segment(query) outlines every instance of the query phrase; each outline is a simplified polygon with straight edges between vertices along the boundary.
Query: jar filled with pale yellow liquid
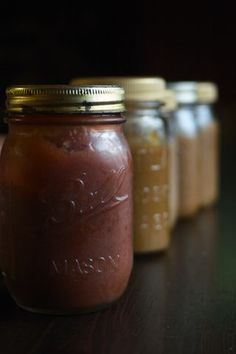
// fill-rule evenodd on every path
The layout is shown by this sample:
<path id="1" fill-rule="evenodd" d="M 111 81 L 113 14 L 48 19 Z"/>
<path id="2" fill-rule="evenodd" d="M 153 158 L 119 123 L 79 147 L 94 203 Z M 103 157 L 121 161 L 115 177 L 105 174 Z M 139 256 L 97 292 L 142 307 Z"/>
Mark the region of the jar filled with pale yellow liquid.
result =
<path id="1" fill-rule="evenodd" d="M 206 207 L 215 203 L 218 197 L 218 184 L 219 144 L 219 125 L 215 115 L 213 105 L 216 101 L 218 97 L 218 92 L 217 87 L 214 83 L 208 82 L 198 82 L 197 87 L 198 103 L 196 106 L 195 111 L 196 119 L 199 131 L 199 197 L 200 201 L 199 202 L 201 207 Z"/>
<path id="2" fill-rule="evenodd" d="M 134 167 L 133 192 L 134 216 L 134 251 L 137 253 L 143 253 L 163 251 L 168 248 L 170 241 L 170 234 L 168 216 L 169 211 L 168 186 L 169 179 L 168 172 L 168 138 L 167 133 L 166 120 L 161 117 L 160 108 L 163 103 L 163 94 L 165 87 L 165 82 L 162 78 L 139 77 L 107 77 L 103 78 L 84 78 L 71 80 L 74 85 L 83 84 L 115 84 L 124 87 L 125 91 L 126 118 L 127 120 L 124 129 L 132 154 Z"/>
<path id="3" fill-rule="evenodd" d="M 161 107 L 161 111 L 162 115 L 167 121 L 168 135 L 168 150 L 169 172 L 169 222 L 171 229 L 175 226 L 178 217 L 179 197 L 179 176 L 178 153 L 178 148 L 177 127 L 175 119 L 175 111 L 177 107 L 177 103 L 174 92 L 170 90 L 166 89 L 164 95 L 164 100 L 165 104 Z"/>

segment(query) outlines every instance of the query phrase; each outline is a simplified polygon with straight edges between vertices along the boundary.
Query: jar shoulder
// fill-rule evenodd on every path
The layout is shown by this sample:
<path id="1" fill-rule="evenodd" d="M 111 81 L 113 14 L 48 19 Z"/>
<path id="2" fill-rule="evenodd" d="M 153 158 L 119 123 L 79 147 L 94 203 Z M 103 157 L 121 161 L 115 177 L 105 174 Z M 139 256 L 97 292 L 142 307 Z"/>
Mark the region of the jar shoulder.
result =
<path id="1" fill-rule="evenodd" d="M 165 143 L 167 139 L 167 129 L 165 119 L 159 116 L 143 115 L 138 116 L 132 115 L 127 115 L 127 121 L 124 128 L 125 134 L 130 145 L 135 142 L 134 141 L 147 144 L 156 144 Z"/>
<path id="2" fill-rule="evenodd" d="M 53 180 L 62 181 L 78 178 L 82 180 L 86 179 L 93 183 L 93 175 L 97 175 L 101 180 L 104 176 L 121 170 L 128 174 L 130 172 L 132 162 L 130 150 L 124 135 L 121 129 L 115 129 L 111 127 L 95 129 L 84 127 L 74 128 L 58 129 L 48 131 L 42 129 L 20 130 L 14 129 L 10 133 L 4 146 L 0 165 L 1 179 L 10 180 L 16 184 L 25 186 L 30 183 L 32 188 L 37 188 L 49 181 L 53 184 Z"/>
<path id="3" fill-rule="evenodd" d="M 198 133 L 198 128 L 197 123 L 195 117 L 195 112 L 193 107 L 180 107 L 180 108 L 176 110 L 173 116 L 173 117 L 175 124 L 177 135 L 182 135 L 190 138 L 195 137 Z"/>

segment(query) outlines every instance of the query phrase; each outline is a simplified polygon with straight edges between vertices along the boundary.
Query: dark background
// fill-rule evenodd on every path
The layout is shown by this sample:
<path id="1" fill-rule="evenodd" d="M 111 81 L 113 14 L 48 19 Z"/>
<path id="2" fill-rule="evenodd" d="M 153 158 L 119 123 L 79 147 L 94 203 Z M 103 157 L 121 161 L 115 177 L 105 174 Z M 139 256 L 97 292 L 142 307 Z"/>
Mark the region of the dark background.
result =
<path id="1" fill-rule="evenodd" d="M 0 37 L 0 74 L 2 91 L 7 84 L 24 83 L 65 83 L 76 75 L 160 75 L 170 80 L 191 79 L 212 80 L 217 82 L 221 89 L 221 94 L 224 99 L 232 99 L 235 82 L 235 65 L 236 61 L 235 40 L 236 29 L 235 16 L 235 10 L 226 2 L 189 2 L 188 6 L 174 6 L 175 2 L 166 2 L 165 6 L 161 1 L 144 1 L 129 7 L 128 0 L 125 5 L 120 2 L 110 2 L 110 5 L 102 6 L 101 2 L 77 2 L 77 7 L 71 2 L 58 4 L 50 11 L 46 5 L 35 3 L 30 7 L 21 5 L 1 6 Z"/>
<path id="2" fill-rule="evenodd" d="M 0 75 L 1 105 L 4 106 L 4 91 L 6 86 L 12 84 L 55 83 L 66 83 L 75 76 L 112 75 L 154 75 L 161 76 L 169 80 L 209 80 L 214 81 L 219 85 L 220 93 L 220 101 L 224 103 L 223 109 L 227 110 L 226 116 L 232 115 L 231 105 L 234 104 L 236 74 L 235 69 L 236 58 L 235 41 L 236 28 L 234 7 L 226 2 L 189 2 L 185 5 L 178 2 L 145 1 L 133 3 L 111 2 L 105 5 L 100 2 L 71 2 L 54 4 L 53 9 L 49 8 L 50 3 L 34 3 L 30 6 L 21 4 L 1 5 L 0 36 Z M 234 124 L 229 123 L 226 128 L 230 130 Z"/>
<path id="3" fill-rule="evenodd" d="M 236 353 L 236 270 L 235 261 L 236 237 L 235 207 L 236 183 L 236 104 L 235 99 L 236 53 L 235 38 L 236 32 L 235 9 L 226 2 L 189 2 L 184 6 L 180 6 L 180 2 L 152 2 L 146 0 L 142 3 L 133 3 L 110 2 L 109 6 L 100 3 L 78 2 L 76 7 L 72 2 L 54 5 L 53 11 L 48 8 L 50 4 L 34 2 L 31 7 L 20 4 L 0 5 L 0 104 L 4 107 L 4 91 L 6 86 L 12 84 L 55 83 L 66 83 L 73 77 L 79 75 L 152 75 L 162 76 L 168 80 L 210 80 L 218 83 L 220 95 L 217 111 L 221 127 L 221 193 L 218 207 L 201 213 L 194 219 L 179 224 L 173 235 L 173 244 L 166 257 L 136 258 L 133 275 L 126 295 L 107 311 L 91 315 L 64 317 L 36 316 L 17 309 L 6 293 L 0 281 L 0 352 L 4 354 L 87 353 L 153 353 L 198 354 Z"/>

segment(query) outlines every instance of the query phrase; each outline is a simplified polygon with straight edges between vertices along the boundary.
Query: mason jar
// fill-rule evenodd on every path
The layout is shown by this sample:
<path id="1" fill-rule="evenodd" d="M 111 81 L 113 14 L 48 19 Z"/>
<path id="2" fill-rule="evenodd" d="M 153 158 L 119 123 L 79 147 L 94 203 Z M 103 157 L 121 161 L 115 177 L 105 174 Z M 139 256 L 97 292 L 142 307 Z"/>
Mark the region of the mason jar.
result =
<path id="1" fill-rule="evenodd" d="M 168 172 L 168 148 L 167 123 L 165 119 L 161 116 L 160 108 L 163 104 L 165 84 L 164 80 L 160 78 L 142 77 L 100 77 L 98 78 L 79 78 L 72 80 L 71 84 L 109 84 L 115 84 L 124 87 L 125 91 L 126 119 L 125 132 L 131 151 L 134 165 L 133 190 L 134 216 L 134 251 L 138 253 L 159 252 L 167 249 L 170 242 L 170 232 L 168 216 L 169 212 L 168 183 L 169 183 Z"/>
<path id="2" fill-rule="evenodd" d="M 179 187 L 179 217 L 191 217 L 197 212 L 200 206 L 199 193 L 199 134 L 198 125 L 195 116 L 197 101 L 197 86 L 196 82 L 177 82 L 173 83 L 169 83 L 168 87 L 174 91 L 178 106 L 174 113 L 174 117 L 176 128 L 178 143 L 178 165 L 179 175 L 178 179 Z"/>
<path id="3" fill-rule="evenodd" d="M 31 85 L 7 88 L 7 103 L 9 134 L 3 147 L 0 163 L 0 195 L 1 217 L 0 221 L 1 253 L 1 267 L 5 282 L 12 296 L 20 307 L 34 312 L 64 314 L 98 310 L 118 299 L 126 289 L 131 271 L 133 258 L 132 235 L 132 161 L 130 151 L 123 132 L 122 126 L 125 120 L 122 114 L 124 93 L 123 89 L 113 86 L 83 86 L 79 87 Z"/>
<path id="4" fill-rule="evenodd" d="M 199 160 L 199 189 L 200 207 L 207 207 L 215 203 L 218 198 L 219 172 L 219 126 L 213 106 L 217 99 L 218 95 L 217 87 L 214 83 L 208 82 L 197 82 L 198 103 L 195 108 L 196 114 L 196 119 L 199 131 L 199 151 L 200 155 Z"/>
<path id="5" fill-rule="evenodd" d="M 4 121 L 4 117 L 5 113 L 4 112 L 4 108 L 3 110 L 1 106 L 0 111 L 0 155 L 1 153 L 2 147 L 6 137 L 7 133 L 7 126 L 5 122 Z M 0 278 L 1 276 L 1 252 L 0 254 Z M 1 209 L 0 211 L 1 213 Z"/>
<path id="6" fill-rule="evenodd" d="M 3 108 L 1 106 L 0 109 L 0 152 L 1 154 L 2 147 L 7 134 L 8 128 L 4 121 L 4 117 L 5 113 Z"/>
<path id="7" fill-rule="evenodd" d="M 134 164 L 134 251 L 140 253 L 166 250 L 170 244 L 169 216 L 169 201 L 168 194 L 169 190 L 168 157 L 168 141 L 166 127 L 164 122 L 160 114 L 160 102 L 155 100 L 146 102 L 142 101 L 132 102 L 126 102 L 127 112 L 126 111 L 127 122 L 125 129 L 126 136 L 132 153 Z"/>
<path id="8" fill-rule="evenodd" d="M 170 90 L 166 89 L 164 92 L 164 104 L 161 108 L 162 117 L 164 117 L 167 123 L 168 135 L 168 145 L 169 177 L 169 223 L 171 228 L 173 228 L 177 222 L 179 205 L 179 177 L 178 154 L 178 146 L 177 127 L 175 119 L 175 111 L 177 108 L 177 103 L 174 92 Z"/>

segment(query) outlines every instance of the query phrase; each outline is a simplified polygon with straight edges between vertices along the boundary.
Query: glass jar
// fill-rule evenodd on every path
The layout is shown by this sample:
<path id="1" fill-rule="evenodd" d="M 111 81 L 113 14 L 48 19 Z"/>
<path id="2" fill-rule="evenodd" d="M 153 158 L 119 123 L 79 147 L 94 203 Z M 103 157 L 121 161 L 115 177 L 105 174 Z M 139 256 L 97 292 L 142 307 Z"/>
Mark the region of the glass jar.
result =
<path id="1" fill-rule="evenodd" d="M 116 84 L 124 87 L 125 91 L 126 117 L 125 132 L 132 154 L 134 166 L 134 185 L 133 189 L 134 211 L 134 251 L 137 253 L 146 253 L 166 250 L 170 242 L 170 236 L 168 216 L 168 148 L 166 120 L 161 117 L 160 112 L 165 86 L 165 82 L 162 78 L 140 77 L 98 77 L 96 78 L 78 78 L 72 80 L 71 84 Z"/>
<path id="2" fill-rule="evenodd" d="M 6 137 L 7 131 L 7 126 L 4 122 L 4 118 L 3 120 L 4 114 L 4 112 L 1 108 L 0 111 L 0 154 L 1 152 L 4 141 Z"/>
<path id="3" fill-rule="evenodd" d="M 179 180 L 178 151 L 178 146 L 177 129 L 176 122 L 174 117 L 174 113 L 177 107 L 177 103 L 175 98 L 175 94 L 170 90 L 166 89 L 164 96 L 164 104 L 161 108 L 162 117 L 164 117 L 167 123 L 168 133 L 168 150 L 169 172 L 169 222 L 171 229 L 175 226 L 178 217 L 179 199 Z"/>
<path id="4" fill-rule="evenodd" d="M 198 92 L 198 103 L 195 108 L 196 114 L 196 119 L 199 131 L 199 138 L 200 142 L 199 147 L 199 151 L 200 155 L 199 160 L 199 192 L 200 204 L 203 208 L 212 205 L 218 199 L 218 185 L 219 143 L 219 125 L 214 113 L 213 104 L 216 102 L 218 94 L 217 88 L 215 84 L 208 82 L 198 82 L 197 86 Z"/>
<path id="5" fill-rule="evenodd" d="M 0 107 L 0 155 L 1 153 L 2 147 L 6 137 L 7 131 L 7 125 L 5 123 L 3 118 L 4 114 L 3 110 Z M 1 251 L 0 253 L 0 274 L 1 272 Z M 0 276 L 1 278 L 1 274 Z"/>
<path id="6" fill-rule="evenodd" d="M 63 314 L 97 310 L 118 299 L 126 289 L 132 266 L 133 252 L 132 241 L 132 163 L 130 151 L 122 130 L 124 119 L 122 115 L 124 90 L 118 87 L 104 86 L 71 87 L 67 86 L 25 86 L 8 88 L 7 95 L 9 134 L 4 145 L 0 163 L 1 241 L 2 269 L 6 284 L 12 296 L 20 307 L 34 312 Z"/>
<path id="7" fill-rule="evenodd" d="M 194 215 L 199 209 L 199 180 L 198 176 L 199 170 L 199 136 L 197 123 L 195 119 L 195 110 L 197 99 L 196 82 L 177 82 L 168 84 L 168 87 L 174 91 L 178 105 L 178 107 L 174 114 L 174 118 L 176 126 L 178 141 L 178 163 L 179 175 L 178 179 L 179 183 L 179 217 L 189 217 Z"/>
<path id="8" fill-rule="evenodd" d="M 125 127 L 125 132 L 132 154 L 134 165 L 134 250 L 138 253 L 158 251 L 162 251 L 167 249 L 170 241 L 170 237 L 168 215 L 169 208 L 168 199 L 168 184 L 169 180 L 168 169 L 168 144 L 166 127 L 164 122 L 160 115 L 160 103 L 157 101 L 143 102 L 127 103 L 127 110 L 126 115 L 127 119 L 127 123 Z"/>

